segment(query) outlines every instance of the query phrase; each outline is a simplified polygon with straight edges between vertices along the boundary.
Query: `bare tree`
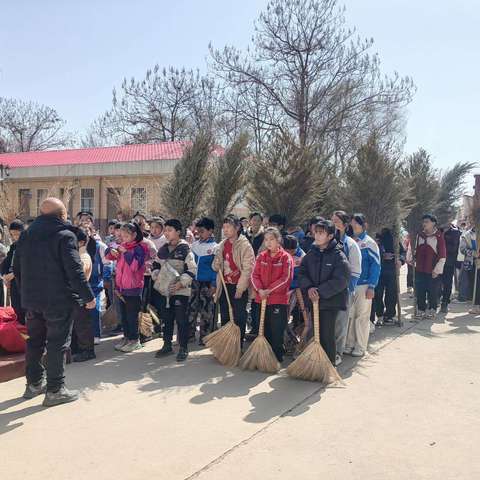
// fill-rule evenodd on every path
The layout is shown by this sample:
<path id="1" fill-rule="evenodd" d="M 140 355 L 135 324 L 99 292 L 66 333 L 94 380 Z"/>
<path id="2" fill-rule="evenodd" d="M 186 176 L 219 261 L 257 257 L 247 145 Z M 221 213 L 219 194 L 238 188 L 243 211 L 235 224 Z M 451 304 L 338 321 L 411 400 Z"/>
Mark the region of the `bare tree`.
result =
<path id="1" fill-rule="evenodd" d="M 213 218 L 215 222 L 215 232 L 218 239 L 220 235 L 222 221 L 225 217 L 240 201 L 245 186 L 247 175 L 247 169 L 246 160 L 248 153 L 247 147 L 249 140 L 247 134 L 242 134 L 238 138 L 225 152 L 224 154 L 213 160 L 211 167 L 208 174 L 210 186 L 209 190 L 210 192 L 207 201 L 207 206 L 209 209 L 209 213 Z"/>
<path id="2" fill-rule="evenodd" d="M 4 98 L 0 98 L 0 139 L 1 149 L 6 152 L 21 152 L 62 148 L 68 146 L 70 142 L 66 134 L 62 132 L 65 122 L 61 119 L 56 110 L 50 107 L 32 102 Z"/>
<path id="3" fill-rule="evenodd" d="M 152 69 L 148 70 L 143 80 L 136 80 L 133 76 L 130 80 L 124 79 L 119 92 L 113 89 L 113 104 L 111 109 L 100 119 L 102 130 L 122 143 L 141 143 L 182 140 L 189 138 L 191 127 L 192 106 L 195 102 L 198 91 L 202 84 L 199 73 L 192 70 L 178 69 L 172 67 L 162 69 L 157 65 Z M 202 86 L 208 90 L 208 86 Z"/>
<path id="4" fill-rule="evenodd" d="M 392 78 L 383 78 L 380 73 L 380 63 L 377 55 L 369 53 L 374 41 L 356 38 L 355 31 L 345 28 L 344 10 L 337 7 L 337 0 L 271 0 L 255 27 L 254 43 L 245 55 L 233 47 L 226 47 L 222 50 L 210 49 L 213 65 L 218 75 L 230 85 L 243 91 L 249 88 L 258 88 L 259 97 L 257 101 L 274 108 L 276 114 L 268 116 L 258 115 L 256 121 L 283 133 L 294 132 L 297 143 L 302 148 L 315 142 L 326 142 L 330 136 L 339 134 L 339 126 L 348 123 L 351 128 L 366 109 L 373 111 L 387 105 L 391 108 L 403 108 L 411 99 L 414 87 L 410 78 L 396 75 Z"/>
<path id="5" fill-rule="evenodd" d="M 162 201 L 164 208 L 169 215 L 180 220 L 184 226 L 189 225 L 198 215 L 202 210 L 208 183 L 207 174 L 208 161 L 212 151 L 212 137 L 208 134 L 198 134 L 191 146 L 187 147 L 182 158 L 175 166 L 174 171 L 170 178 L 166 182 L 161 193 Z"/>

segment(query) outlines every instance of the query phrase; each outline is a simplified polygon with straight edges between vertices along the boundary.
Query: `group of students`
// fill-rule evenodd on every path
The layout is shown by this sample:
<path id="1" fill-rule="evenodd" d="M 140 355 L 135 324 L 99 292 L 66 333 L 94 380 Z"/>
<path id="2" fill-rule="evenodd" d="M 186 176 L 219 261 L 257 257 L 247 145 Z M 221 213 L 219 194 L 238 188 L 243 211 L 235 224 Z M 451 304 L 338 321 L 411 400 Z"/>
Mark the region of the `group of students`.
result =
<path id="1" fill-rule="evenodd" d="M 362 214 L 348 215 L 342 211 L 335 211 L 330 221 L 318 216 L 310 220 L 307 233 L 298 228 L 285 228 L 286 221 L 282 215 L 271 215 L 267 220 L 259 213 L 251 213 L 248 223 L 234 215 L 227 215 L 222 224 L 222 241 L 217 244 L 214 235 L 215 226 L 212 219 L 202 217 L 185 231 L 179 220 L 154 218 L 149 221 L 139 213 L 131 222 L 111 222 L 104 243 L 92 233 L 104 273 L 108 272 L 109 280 L 104 282 L 106 293 L 120 320 L 123 338 L 114 348 L 127 354 L 141 348 L 142 340 L 138 326 L 139 315 L 149 305 L 153 306 L 162 322 L 163 347 L 155 355 L 162 358 L 173 353 L 172 339 L 176 323 L 178 348 L 177 361 L 184 361 L 188 356 L 188 344 L 198 328 L 200 346 L 206 334 L 215 329 L 218 312 L 223 326 L 230 320 L 229 299 L 233 308 L 233 319 L 240 328 L 242 347 L 250 324 L 249 337 L 257 335 L 261 302 L 266 300 L 265 335 L 278 359 L 282 363 L 285 354 L 286 334 L 291 317 L 308 319 L 312 302 L 318 302 L 321 314 L 320 333 L 322 345 L 333 364 L 338 365 L 345 354 L 361 357 L 367 352 L 372 306 L 384 261 L 379 246 L 366 232 L 366 219 Z M 82 258 L 86 258 L 84 232 L 86 226 L 92 228 L 93 220 L 90 215 L 79 215 L 76 222 Z M 88 348 L 81 346 L 73 360 L 80 361 L 94 357 L 92 339 Z M 82 338 L 82 333 L 76 329 L 74 321 L 74 334 Z M 307 337 L 313 334 L 310 321 Z"/>
<path id="2" fill-rule="evenodd" d="M 279 361 L 283 361 L 290 324 L 296 325 L 309 318 L 312 302 L 318 302 L 321 314 L 320 335 L 322 346 L 333 364 L 338 365 L 345 354 L 361 357 L 366 353 L 372 325 L 393 324 L 397 305 L 397 269 L 405 260 L 405 250 L 399 245 L 400 256 L 396 258 L 393 235 L 385 228 L 374 239 L 367 234 L 367 219 L 361 214 L 348 215 L 345 211 L 334 211 L 330 220 L 320 217 L 311 218 L 305 233 L 300 227 L 286 227 L 287 220 L 280 214 L 265 218 L 259 213 L 252 213 L 248 219 L 229 215 L 223 220 L 221 243 L 214 239 L 215 224 L 211 218 L 200 218 L 186 229 L 178 219 L 148 218 L 138 213 L 128 222 L 111 221 L 103 241 L 95 229 L 93 216 L 88 212 L 79 212 L 71 228 L 76 234 L 84 270 L 96 299 L 96 308 L 92 310 L 80 304 L 75 310 L 72 343 L 73 361 L 84 361 L 95 357 L 94 348 L 101 336 L 101 313 L 103 297 L 116 313 L 120 325 L 113 332 L 124 336 L 114 349 L 126 353 L 136 351 L 149 339 L 139 334 L 139 316 L 152 305 L 162 322 L 156 329 L 163 337 L 163 346 L 155 355 L 160 358 L 172 354 L 174 327 L 177 326 L 178 362 L 188 358 L 188 345 L 198 332 L 198 343 L 203 346 L 205 336 L 217 327 L 218 313 L 223 326 L 230 320 L 229 299 L 233 308 L 233 319 L 240 328 L 242 347 L 245 338 L 257 336 L 261 302 L 266 300 L 265 335 Z M 424 215 L 422 232 L 416 238 L 414 255 L 408 244 L 407 264 L 415 264 L 415 278 L 419 316 L 431 316 L 436 312 L 440 279 L 448 276 L 445 241 L 449 233 L 438 231 L 434 216 Z M 21 303 L 11 277 L 10 265 L 15 251 L 15 240 L 25 226 L 15 221 L 10 227 L 13 243 L 2 265 L 3 279 L 10 284 L 12 303 L 20 320 L 22 318 Z M 307 337 L 314 335 L 309 321 Z"/>
<path id="3" fill-rule="evenodd" d="M 475 227 L 468 227 L 465 222 L 459 225 L 449 224 L 438 227 L 436 216 L 426 214 L 423 218 L 422 231 L 416 236 L 414 246 L 408 237 L 406 240 L 408 271 L 407 281 L 408 289 L 412 297 L 415 295 L 417 299 L 417 318 L 434 318 L 439 307 L 440 313 L 447 313 L 451 302 L 465 303 L 472 302 L 473 307 L 469 312 L 476 315 L 480 314 L 480 275 L 478 267 L 478 248 Z M 453 298 L 453 291 L 455 285 L 458 296 Z"/>

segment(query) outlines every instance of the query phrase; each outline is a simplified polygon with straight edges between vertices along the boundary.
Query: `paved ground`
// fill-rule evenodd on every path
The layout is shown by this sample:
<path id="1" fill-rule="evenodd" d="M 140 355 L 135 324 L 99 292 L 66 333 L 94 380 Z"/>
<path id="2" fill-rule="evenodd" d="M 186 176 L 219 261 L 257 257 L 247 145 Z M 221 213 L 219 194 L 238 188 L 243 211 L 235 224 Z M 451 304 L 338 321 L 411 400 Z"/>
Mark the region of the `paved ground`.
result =
<path id="1" fill-rule="evenodd" d="M 69 386 L 83 389 L 83 397 L 79 402 L 50 409 L 41 408 L 41 399 L 22 401 L 23 378 L 0 384 L 0 479 L 7 479 L 142 479 L 263 479 L 407 479 L 480 479 L 480 318 L 466 314 L 467 306 L 456 306 L 451 314 L 434 322 L 406 323 L 404 328 L 384 327 L 372 337 L 371 355 L 356 364 L 351 358 L 340 368 L 346 383 L 344 387 L 322 390 L 316 384 L 292 380 L 283 373 L 273 376 L 225 369 L 214 361 L 207 351 L 194 352 L 186 365 L 177 365 L 172 358 L 157 361 L 152 354 L 161 341 L 151 342 L 143 351 L 129 355 L 115 355 L 110 339 L 101 345 L 96 363 L 68 366 Z"/>

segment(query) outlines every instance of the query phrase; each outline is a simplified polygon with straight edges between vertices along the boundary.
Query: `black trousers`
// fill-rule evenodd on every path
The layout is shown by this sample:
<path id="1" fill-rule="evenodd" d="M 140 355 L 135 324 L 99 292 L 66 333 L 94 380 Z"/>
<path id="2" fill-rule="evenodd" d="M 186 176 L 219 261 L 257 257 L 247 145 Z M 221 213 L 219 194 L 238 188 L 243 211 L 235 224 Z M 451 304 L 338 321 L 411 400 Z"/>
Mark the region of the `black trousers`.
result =
<path id="1" fill-rule="evenodd" d="M 170 344 L 172 343 L 175 321 L 177 325 L 177 341 L 181 348 L 187 349 L 188 345 L 189 331 L 188 313 L 189 297 L 181 295 L 177 295 L 169 298 L 169 305 L 167 308 L 167 298 L 161 295 L 161 316 L 164 323 L 164 333 L 163 337 L 166 344 Z"/>
<path id="2" fill-rule="evenodd" d="M 454 276 L 456 267 L 454 263 L 454 265 L 445 265 L 441 279 L 442 285 L 442 304 L 446 305 L 450 303 Z"/>
<path id="3" fill-rule="evenodd" d="M 85 351 L 94 351 L 94 333 L 90 313 L 84 306 L 76 305 L 73 309 L 72 315 L 73 319 L 73 325 L 71 347 L 72 354 L 79 353 Z"/>
<path id="4" fill-rule="evenodd" d="M 414 273 L 413 266 L 408 264 L 407 265 L 407 287 L 409 288 L 413 288 L 414 286 Z"/>
<path id="5" fill-rule="evenodd" d="M 21 306 L 21 300 L 20 293 L 19 289 L 15 280 L 10 283 L 10 289 L 11 303 L 17 317 L 18 322 L 25 325 L 25 312 Z"/>
<path id="6" fill-rule="evenodd" d="M 123 296 L 124 301 L 120 300 L 119 306 L 124 337 L 131 341 L 139 339 L 139 332 L 138 319 L 141 308 L 142 299 L 140 295 L 136 296 Z"/>
<path id="7" fill-rule="evenodd" d="M 380 274 L 379 282 L 375 290 L 374 307 L 377 317 L 381 317 L 394 318 L 396 315 L 397 300 L 396 277 L 396 271 L 385 271 Z"/>
<path id="8" fill-rule="evenodd" d="M 26 376 L 28 384 L 37 384 L 41 381 L 44 374 L 44 368 L 41 361 L 45 348 L 47 349 L 47 365 L 46 369 L 47 379 L 47 390 L 51 392 L 56 392 L 63 386 L 64 382 L 65 353 L 70 345 L 72 326 L 72 312 L 74 305 L 61 311 L 46 311 L 40 312 L 28 311 L 26 315 L 26 322 L 29 339 L 27 340 L 26 363 Z"/>
<path id="9" fill-rule="evenodd" d="M 320 342 L 323 348 L 333 365 L 335 365 L 336 355 L 336 344 L 335 327 L 336 321 L 338 314 L 338 310 L 320 310 Z"/>
<path id="10" fill-rule="evenodd" d="M 288 321 L 288 305 L 268 305 L 266 309 L 265 318 L 264 333 L 267 340 L 270 344 L 279 362 L 283 362 L 283 357 L 285 353 L 284 346 L 284 337 L 285 331 Z"/>
<path id="11" fill-rule="evenodd" d="M 426 311 L 427 307 L 430 309 L 436 310 L 438 306 L 438 300 L 440 283 L 441 277 L 433 278 L 431 274 L 420 272 L 415 272 L 416 292 L 418 309 L 423 312 Z"/>
<path id="12" fill-rule="evenodd" d="M 259 325 L 260 308 L 260 304 L 256 303 L 257 302 L 252 301 L 250 314 L 251 316 L 251 329 L 250 333 L 253 335 L 258 335 Z"/>
<path id="13" fill-rule="evenodd" d="M 226 284 L 234 316 L 234 323 L 239 326 L 241 333 L 241 345 L 243 345 L 245 335 L 247 315 L 248 291 L 245 291 L 240 299 L 235 299 L 236 285 L 230 284 Z M 230 320 L 228 305 L 224 290 L 222 288 L 222 293 L 219 300 L 220 304 L 221 324 L 224 325 Z"/>

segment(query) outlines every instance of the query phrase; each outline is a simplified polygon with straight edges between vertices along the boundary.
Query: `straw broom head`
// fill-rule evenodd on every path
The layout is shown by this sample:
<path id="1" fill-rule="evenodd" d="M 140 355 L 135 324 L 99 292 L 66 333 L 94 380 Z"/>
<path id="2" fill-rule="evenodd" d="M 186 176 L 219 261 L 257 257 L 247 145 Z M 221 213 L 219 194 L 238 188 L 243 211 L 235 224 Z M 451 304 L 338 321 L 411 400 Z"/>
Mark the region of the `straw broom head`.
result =
<path id="1" fill-rule="evenodd" d="M 248 370 L 258 370 L 267 373 L 277 373 L 280 369 L 280 365 L 269 343 L 264 335 L 264 330 L 265 314 L 267 302 L 266 299 L 262 301 L 259 329 L 259 333 L 256 339 L 252 343 L 240 360 L 240 368 Z"/>
<path id="2" fill-rule="evenodd" d="M 291 363 L 287 369 L 287 374 L 293 377 L 309 381 L 318 381 L 326 385 L 339 381 L 341 383 L 341 379 L 322 347 L 320 343 L 319 324 L 319 307 L 318 302 L 313 303 L 314 319 L 314 339 L 298 357 L 295 361 Z"/>
<path id="3" fill-rule="evenodd" d="M 221 270 L 219 273 L 228 304 L 230 320 L 224 326 L 205 337 L 204 342 L 207 347 L 211 350 L 215 358 L 223 365 L 231 367 L 237 366 L 241 355 L 241 334 L 240 329 L 234 322 L 233 310 Z"/>

